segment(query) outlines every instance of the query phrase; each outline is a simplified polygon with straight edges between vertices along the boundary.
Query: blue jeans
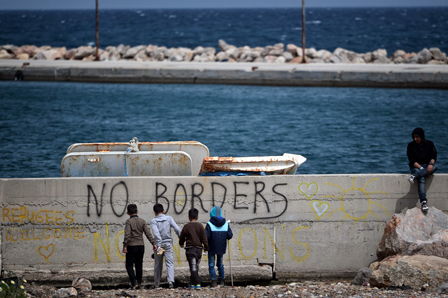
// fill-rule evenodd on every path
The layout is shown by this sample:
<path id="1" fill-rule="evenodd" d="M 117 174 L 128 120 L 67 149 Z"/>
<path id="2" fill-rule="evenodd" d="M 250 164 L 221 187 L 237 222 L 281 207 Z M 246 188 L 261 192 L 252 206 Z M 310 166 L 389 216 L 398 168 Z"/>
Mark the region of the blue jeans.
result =
<path id="1" fill-rule="evenodd" d="M 426 192 L 426 175 L 431 175 L 435 172 L 437 171 L 438 167 L 435 163 L 433 166 L 432 171 L 428 173 L 427 170 L 428 164 L 422 164 L 423 169 L 421 170 L 420 170 L 416 168 L 415 167 L 410 170 L 412 174 L 418 182 L 418 193 L 419 195 L 420 203 L 427 203 Z"/>
<path id="2" fill-rule="evenodd" d="M 219 279 L 224 279 L 224 269 L 223 258 L 223 254 L 216 254 L 218 255 L 208 253 L 208 260 L 209 272 L 211 280 L 215 280 L 217 279 L 215 269 L 215 255 L 216 257 L 216 265 L 218 269 L 219 277 Z"/>

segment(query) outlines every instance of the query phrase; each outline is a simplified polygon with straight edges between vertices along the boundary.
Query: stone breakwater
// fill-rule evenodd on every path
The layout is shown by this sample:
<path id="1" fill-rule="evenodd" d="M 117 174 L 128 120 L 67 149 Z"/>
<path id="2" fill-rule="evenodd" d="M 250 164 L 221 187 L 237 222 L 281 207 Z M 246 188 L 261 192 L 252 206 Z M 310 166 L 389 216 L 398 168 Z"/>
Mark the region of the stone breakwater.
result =
<path id="1" fill-rule="evenodd" d="M 219 52 L 213 47 L 205 47 L 199 46 L 194 49 L 186 48 L 168 48 L 164 46 L 150 45 L 142 45 L 131 47 L 129 45 L 109 46 L 104 49 L 99 49 L 99 60 L 104 61 L 132 61 L 189 62 L 238 62 L 275 63 L 279 64 L 290 63 L 302 63 L 304 58 L 307 63 L 325 64 L 323 63 L 335 64 L 339 63 L 360 64 L 431 64 L 435 65 L 448 63 L 447 55 L 438 48 L 423 49 L 419 52 L 408 53 L 402 50 L 397 50 L 390 57 L 385 49 L 380 49 L 365 53 L 358 53 L 342 48 L 338 48 L 331 52 L 325 49 L 317 50 L 313 48 L 306 49 L 304 54 L 301 47 L 291 44 L 285 45 L 280 43 L 270 46 L 252 48 L 248 46 L 238 47 L 228 44 L 223 40 L 218 41 Z M 2 45 L 0 49 L 0 59 L 11 59 L 26 60 L 30 59 L 41 60 L 67 60 L 94 61 L 96 53 L 96 48 L 89 46 L 81 46 L 77 48 L 69 49 L 62 47 L 55 48 L 48 46 L 22 45 L 24 46 Z"/>

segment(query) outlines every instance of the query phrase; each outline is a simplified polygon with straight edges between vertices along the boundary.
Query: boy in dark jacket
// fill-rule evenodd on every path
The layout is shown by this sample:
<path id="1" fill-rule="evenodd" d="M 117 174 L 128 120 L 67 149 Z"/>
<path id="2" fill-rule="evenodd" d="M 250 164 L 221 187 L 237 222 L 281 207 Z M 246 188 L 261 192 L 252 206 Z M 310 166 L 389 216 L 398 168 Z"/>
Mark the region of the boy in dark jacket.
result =
<path id="1" fill-rule="evenodd" d="M 190 270 L 190 289 L 200 290 L 201 286 L 199 274 L 199 265 L 202 255 L 202 248 L 204 251 L 208 251 L 208 243 L 204 228 L 198 221 L 197 223 L 199 211 L 195 208 L 190 210 L 188 215 L 190 222 L 185 225 L 182 230 L 181 234 L 179 238 L 179 243 L 180 247 L 183 247 L 185 242 L 186 256 L 189 264 Z"/>
<path id="2" fill-rule="evenodd" d="M 218 275 L 219 285 L 224 287 L 224 282 L 225 278 L 224 271 L 223 256 L 226 252 L 227 240 L 232 238 L 233 234 L 231 229 L 226 219 L 222 217 L 222 212 L 220 207 L 216 206 L 212 208 L 210 215 L 210 220 L 207 224 L 205 230 L 208 241 L 209 250 L 208 251 L 208 258 L 209 272 L 211 280 L 211 287 L 216 287 L 218 283 L 215 270 L 215 254 L 216 256 L 216 265 L 218 268 L 219 277 Z"/>
<path id="3" fill-rule="evenodd" d="M 409 182 L 413 184 L 416 179 L 418 182 L 418 192 L 422 211 L 428 211 L 426 192 L 426 179 L 430 177 L 438 168 L 436 164 L 437 158 L 437 151 L 433 143 L 425 138 L 425 134 L 423 128 L 415 128 L 412 133 L 413 141 L 408 144 L 407 150 L 407 154 L 412 175 L 408 177 Z"/>
<path id="4" fill-rule="evenodd" d="M 154 251 L 156 248 L 154 240 L 150 230 L 146 224 L 145 220 L 138 217 L 138 212 L 136 204 L 129 204 L 127 207 L 127 214 L 131 217 L 126 221 L 125 228 L 125 232 L 122 252 L 126 254 L 126 267 L 131 283 L 131 289 L 135 290 L 140 289 L 142 280 L 142 273 L 144 250 L 143 232 L 153 246 Z M 135 265 L 135 269 L 136 273 L 134 273 L 134 263 Z"/>

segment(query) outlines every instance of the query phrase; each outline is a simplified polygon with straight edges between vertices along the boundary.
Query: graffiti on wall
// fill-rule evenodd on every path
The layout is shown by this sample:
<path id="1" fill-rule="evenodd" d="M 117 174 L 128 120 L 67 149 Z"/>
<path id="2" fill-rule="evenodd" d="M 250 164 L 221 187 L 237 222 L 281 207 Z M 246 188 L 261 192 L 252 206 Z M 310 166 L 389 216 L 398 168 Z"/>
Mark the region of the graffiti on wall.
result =
<path id="1" fill-rule="evenodd" d="M 238 220 L 239 231 L 234 231 L 238 239 L 233 245 L 241 259 L 268 258 L 267 247 L 271 247 L 281 260 L 287 255 L 296 262 L 303 262 L 310 256 L 310 246 L 300 238 L 307 237 L 307 231 L 310 227 L 298 224 L 286 232 L 282 223 L 281 228 L 281 241 L 276 241 L 277 236 L 261 223 L 261 230 L 256 230 L 245 224 L 254 220 L 263 220 L 281 217 L 287 211 L 291 196 L 305 200 L 310 212 L 319 222 L 342 213 L 342 221 L 347 220 L 359 221 L 364 220 L 370 215 L 379 220 L 377 214 L 372 210 L 372 206 L 379 206 L 389 215 L 388 211 L 380 204 L 371 199 L 372 194 L 388 195 L 379 190 L 370 190 L 378 178 L 373 178 L 363 185 L 357 185 L 355 175 L 350 186 L 324 182 L 328 194 L 329 187 L 335 194 L 321 196 L 319 183 L 311 181 L 303 181 L 295 186 L 296 193 L 287 192 L 288 183 L 278 183 L 268 186 L 265 182 L 256 180 L 251 182 L 238 180 L 224 184 L 214 181 L 207 185 L 209 191 L 205 192 L 205 185 L 195 182 L 188 185 L 180 183 L 171 186 L 157 181 L 154 185 L 154 192 L 147 195 L 148 201 L 162 203 L 165 207 L 166 213 L 182 214 L 195 207 L 207 214 L 212 206 L 230 207 L 234 211 L 252 215 L 247 219 Z M 92 231 L 84 227 L 85 220 L 77 222 L 75 220 L 77 213 L 71 209 L 61 210 L 48 208 L 34 209 L 28 206 L 5 206 L 2 211 L 2 222 L 6 225 L 3 233 L 5 242 L 38 241 L 35 250 L 37 256 L 49 263 L 58 251 L 58 244 L 62 241 L 89 241 L 94 250 L 93 255 L 94 260 L 100 262 L 111 262 L 125 258 L 120 249 L 124 235 L 122 228 L 128 205 L 131 199 L 128 187 L 123 180 L 108 187 L 106 183 L 94 186 L 89 183 L 86 187 L 86 204 L 85 215 L 89 218 L 103 216 L 106 205 L 118 219 L 123 217 L 123 222 L 118 224 L 119 228 L 110 230 L 109 223 L 101 224 L 98 230 Z M 362 214 L 356 213 L 347 201 L 352 196 L 367 198 L 361 202 L 367 205 L 360 209 Z M 182 249 L 174 244 L 174 250 L 178 263 L 181 265 Z M 284 247 L 287 239 L 288 247 Z"/>
<path id="2" fill-rule="evenodd" d="M 327 202 L 315 199 L 311 201 L 311 208 L 318 220 L 320 220 L 324 215 L 328 213 L 327 218 L 329 218 L 334 212 L 341 211 L 344 215 L 342 222 L 346 219 L 352 219 L 354 223 L 360 220 L 364 220 L 367 221 L 367 216 L 372 215 L 379 221 L 378 217 L 372 210 L 372 206 L 376 205 L 382 208 L 389 217 L 389 213 L 385 207 L 371 199 L 371 194 L 378 194 L 389 195 L 385 192 L 381 191 L 367 191 L 366 188 L 371 182 L 378 180 L 378 178 L 371 179 L 361 187 L 356 187 L 355 184 L 356 176 L 353 177 L 350 189 L 345 189 L 340 185 L 332 183 L 326 183 L 324 185 L 338 187 L 341 191 L 341 196 L 327 195 L 322 196 L 322 199 L 332 198 L 339 199 L 341 207 L 329 212 L 330 208 L 330 202 Z M 303 182 L 298 185 L 299 194 L 300 193 L 305 196 L 306 200 L 310 200 L 318 194 L 319 188 L 318 184 L 314 182 L 306 183 L 308 182 Z M 357 197 L 361 196 L 366 198 L 365 202 L 366 206 L 361 208 L 357 208 L 357 210 L 367 210 L 367 212 L 358 215 L 349 204 L 343 204 L 346 202 L 346 198 L 351 196 Z"/>

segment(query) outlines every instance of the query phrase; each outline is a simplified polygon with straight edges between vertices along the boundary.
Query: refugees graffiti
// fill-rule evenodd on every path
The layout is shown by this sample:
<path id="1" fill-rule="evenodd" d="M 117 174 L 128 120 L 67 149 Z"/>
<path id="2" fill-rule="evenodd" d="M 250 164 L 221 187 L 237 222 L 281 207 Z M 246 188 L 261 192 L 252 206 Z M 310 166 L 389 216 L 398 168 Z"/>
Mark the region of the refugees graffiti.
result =
<path id="1" fill-rule="evenodd" d="M 16 207 L 18 208 L 7 207 L 3 208 L 2 213 L 2 223 L 18 223 L 23 224 L 29 222 L 35 224 L 43 224 L 68 225 L 74 222 L 74 217 L 75 211 L 68 211 L 64 212 L 59 210 L 49 210 L 45 209 L 34 211 L 30 211 L 26 206 Z"/>

